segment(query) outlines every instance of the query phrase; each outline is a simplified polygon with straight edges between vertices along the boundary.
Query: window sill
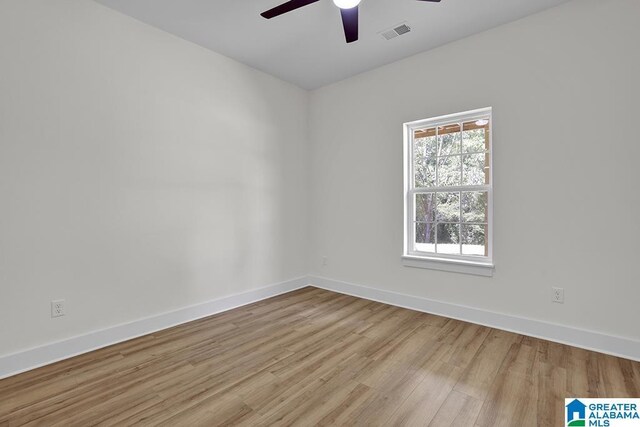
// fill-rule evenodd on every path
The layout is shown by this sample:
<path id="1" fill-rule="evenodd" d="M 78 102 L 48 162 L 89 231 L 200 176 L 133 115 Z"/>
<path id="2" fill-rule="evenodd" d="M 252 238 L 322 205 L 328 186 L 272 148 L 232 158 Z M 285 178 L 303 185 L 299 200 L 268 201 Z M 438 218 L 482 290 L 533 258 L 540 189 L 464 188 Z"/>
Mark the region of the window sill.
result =
<path id="1" fill-rule="evenodd" d="M 489 277 L 493 277 L 494 268 L 494 264 L 490 263 L 478 262 L 462 260 L 458 260 L 404 255 L 406 256 L 402 256 L 402 264 L 407 267 L 421 268 L 452 272 Z"/>

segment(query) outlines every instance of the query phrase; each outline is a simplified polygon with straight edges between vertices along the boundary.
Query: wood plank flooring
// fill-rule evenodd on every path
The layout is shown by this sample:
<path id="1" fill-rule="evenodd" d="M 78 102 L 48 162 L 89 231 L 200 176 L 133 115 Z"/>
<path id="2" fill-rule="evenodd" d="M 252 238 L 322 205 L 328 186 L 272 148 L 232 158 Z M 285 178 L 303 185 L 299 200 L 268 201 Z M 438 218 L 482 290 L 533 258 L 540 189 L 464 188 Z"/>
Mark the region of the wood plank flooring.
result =
<path id="1" fill-rule="evenodd" d="M 281 425 L 552 426 L 563 425 L 564 397 L 640 397 L 640 363 L 454 320 L 309 287 L 257 303 L 89 353 L 0 381 L 0 426 L 88 426 L 165 425 L 169 426 L 226 425 L 259 426 Z"/>

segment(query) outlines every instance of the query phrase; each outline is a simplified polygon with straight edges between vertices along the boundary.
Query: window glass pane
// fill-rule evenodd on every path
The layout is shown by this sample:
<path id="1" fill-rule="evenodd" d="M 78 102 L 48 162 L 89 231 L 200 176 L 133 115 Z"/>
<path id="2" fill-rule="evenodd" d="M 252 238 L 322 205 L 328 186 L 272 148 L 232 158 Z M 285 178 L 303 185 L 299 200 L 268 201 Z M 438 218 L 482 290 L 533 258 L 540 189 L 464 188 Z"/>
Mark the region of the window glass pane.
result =
<path id="1" fill-rule="evenodd" d="M 459 124 L 452 124 L 438 127 L 438 156 L 456 154 L 460 154 L 461 138 L 461 128 Z"/>
<path id="2" fill-rule="evenodd" d="M 456 156 L 439 157 L 437 161 L 438 163 L 438 186 L 453 186 L 460 185 L 461 169 L 461 156 L 455 155 Z"/>
<path id="3" fill-rule="evenodd" d="M 462 185 L 483 185 L 489 183 L 488 154 L 482 153 L 478 154 L 463 155 L 463 176 Z"/>
<path id="4" fill-rule="evenodd" d="M 436 135 L 436 130 L 435 126 L 430 128 L 418 129 L 414 130 L 414 139 L 428 138 L 437 136 Z"/>
<path id="5" fill-rule="evenodd" d="M 442 254 L 460 254 L 460 242 L 459 237 L 460 224 L 442 223 L 437 224 L 437 253 Z"/>
<path id="6" fill-rule="evenodd" d="M 459 222 L 460 210 L 460 194 L 457 192 L 446 193 L 437 193 L 437 197 L 436 217 L 438 222 Z"/>
<path id="7" fill-rule="evenodd" d="M 415 203 L 415 220 L 423 222 L 435 222 L 435 193 L 428 193 L 426 194 L 416 194 Z"/>
<path id="8" fill-rule="evenodd" d="M 415 238 L 414 249 L 415 251 L 435 253 L 435 224 L 431 223 L 423 223 L 419 222 L 415 224 Z"/>
<path id="9" fill-rule="evenodd" d="M 414 183 L 415 187 L 427 187 L 435 185 L 436 172 L 435 172 L 437 145 L 436 141 L 435 128 L 415 131 L 414 136 L 413 152 L 414 164 Z"/>
<path id="10" fill-rule="evenodd" d="M 473 121 L 463 123 L 462 142 L 462 151 L 470 153 L 473 152 L 483 152 L 489 150 L 489 122 L 485 123 L 486 120 L 475 120 Z"/>
<path id="11" fill-rule="evenodd" d="M 462 218 L 462 222 L 473 222 L 486 223 L 488 220 L 488 192 L 462 192 L 461 196 Z"/>
<path id="12" fill-rule="evenodd" d="M 415 222 L 415 233 L 416 239 L 414 247 L 416 251 L 425 252 L 436 252 L 436 235 L 435 224 L 431 222 Z"/>
<path id="13" fill-rule="evenodd" d="M 488 256 L 487 244 L 486 240 L 487 224 L 478 225 L 462 224 L 462 254 L 465 255 L 484 256 Z"/>

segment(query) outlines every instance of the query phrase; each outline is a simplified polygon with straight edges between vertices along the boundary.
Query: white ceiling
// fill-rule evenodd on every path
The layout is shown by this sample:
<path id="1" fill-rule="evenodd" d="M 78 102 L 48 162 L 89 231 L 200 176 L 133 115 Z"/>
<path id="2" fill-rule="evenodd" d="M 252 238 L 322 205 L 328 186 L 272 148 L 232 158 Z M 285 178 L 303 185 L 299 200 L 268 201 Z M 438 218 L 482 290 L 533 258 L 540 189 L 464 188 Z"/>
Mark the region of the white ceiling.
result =
<path id="1" fill-rule="evenodd" d="M 262 19 L 258 14 L 285 1 L 283 0 L 95 0 L 100 3 L 178 36 L 307 89 L 314 89 L 380 66 L 560 4 L 569 0 L 442 0 L 441 4 L 411 0 L 362 0 L 360 7 L 360 37 L 356 43 L 345 44 L 339 10 L 331 0 L 322 0 L 271 20 Z M 378 33 L 405 21 L 413 30 L 409 33 L 388 41 Z"/>

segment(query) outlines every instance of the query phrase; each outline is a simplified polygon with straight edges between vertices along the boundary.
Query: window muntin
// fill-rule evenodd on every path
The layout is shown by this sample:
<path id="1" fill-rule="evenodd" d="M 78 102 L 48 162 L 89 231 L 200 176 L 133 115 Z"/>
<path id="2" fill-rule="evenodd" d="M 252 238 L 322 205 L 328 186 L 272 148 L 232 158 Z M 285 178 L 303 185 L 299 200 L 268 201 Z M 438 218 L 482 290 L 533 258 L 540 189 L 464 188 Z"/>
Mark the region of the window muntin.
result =
<path id="1" fill-rule="evenodd" d="M 491 262 L 492 258 L 492 181 L 491 108 L 405 124 L 405 213 L 405 255 L 483 262 Z"/>

